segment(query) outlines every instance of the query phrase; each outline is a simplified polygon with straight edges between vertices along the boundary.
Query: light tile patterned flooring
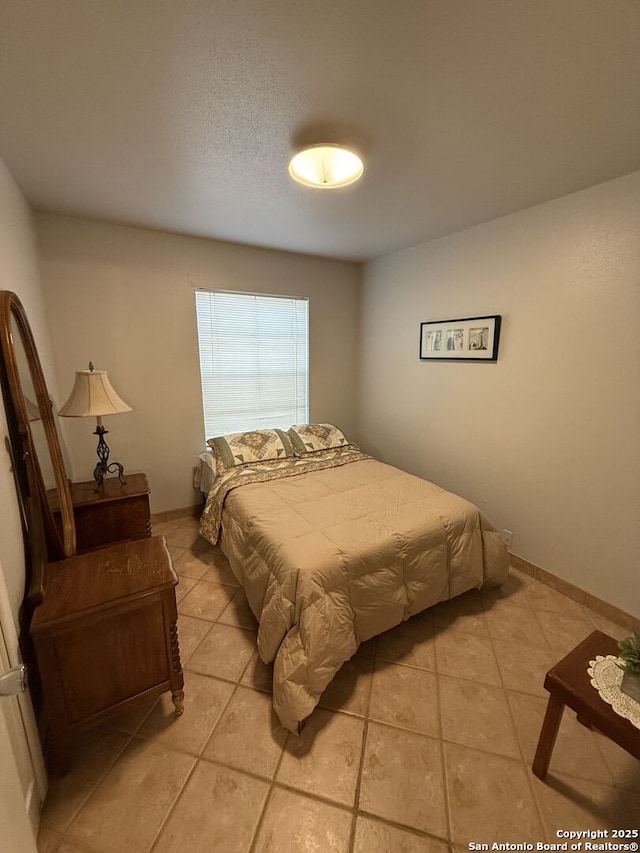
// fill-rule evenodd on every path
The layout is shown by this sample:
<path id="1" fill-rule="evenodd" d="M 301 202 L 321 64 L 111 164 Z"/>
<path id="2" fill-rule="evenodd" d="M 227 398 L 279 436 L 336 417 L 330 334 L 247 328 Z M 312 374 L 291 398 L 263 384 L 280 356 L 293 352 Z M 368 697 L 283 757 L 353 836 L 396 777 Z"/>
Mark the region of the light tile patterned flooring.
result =
<path id="1" fill-rule="evenodd" d="M 194 519 L 155 525 L 154 532 L 166 535 L 179 575 L 179 631 L 186 690 L 185 715 L 176 721 L 168 696 L 120 716 L 111 725 L 85 734 L 79 741 L 71 774 L 52 784 L 44 809 L 38 842 L 40 853 L 241 853 L 404 853 L 461 851 L 471 842 L 557 842 L 557 829 L 633 828 L 640 824 L 640 763 L 608 740 L 582 727 L 566 709 L 546 784 L 533 777 L 530 767 L 546 704 L 543 682 L 547 670 L 596 627 L 620 639 L 627 632 L 529 577 L 514 571 L 500 590 L 473 592 L 429 610 L 366 644 L 338 673 L 299 737 L 285 732 L 272 714 L 270 694 L 271 668 L 261 663 L 255 650 L 255 621 L 222 553 L 199 538 Z"/>

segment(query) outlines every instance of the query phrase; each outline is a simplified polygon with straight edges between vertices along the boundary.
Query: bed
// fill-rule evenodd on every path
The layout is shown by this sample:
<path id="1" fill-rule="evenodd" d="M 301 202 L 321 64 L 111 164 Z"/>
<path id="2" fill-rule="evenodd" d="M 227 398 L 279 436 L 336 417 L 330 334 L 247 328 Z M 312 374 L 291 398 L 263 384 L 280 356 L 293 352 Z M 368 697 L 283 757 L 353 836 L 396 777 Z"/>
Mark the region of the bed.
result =
<path id="1" fill-rule="evenodd" d="M 299 451 L 283 442 L 284 450 L 276 457 L 255 458 L 234 446 L 225 456 L 212 444 L 218 470 L 201 519 L 201 533 L 214 544 L 220 543 L 258 621 L 258 651 L 264 663 L 274 661 L 273 704 L 280 721 L 289 730 L 298 732 L 340 666 L 354 655 L 360 643 L 391 628 L 428 607 L 486 583 L 502 584 L 508 573 L 508 554 L 496 530 L 473 504 L 429 482 L 371 458 L 345 439 L 340 444 Z M 232 456 L 243 459 L 229 466 Z"/>

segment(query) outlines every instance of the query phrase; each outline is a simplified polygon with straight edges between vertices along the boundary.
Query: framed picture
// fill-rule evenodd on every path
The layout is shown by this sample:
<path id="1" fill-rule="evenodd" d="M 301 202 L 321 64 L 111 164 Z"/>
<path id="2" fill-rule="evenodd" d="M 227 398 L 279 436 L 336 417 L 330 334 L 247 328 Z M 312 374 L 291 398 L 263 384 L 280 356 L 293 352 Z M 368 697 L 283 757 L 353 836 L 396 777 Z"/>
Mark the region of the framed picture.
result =
<path id="1" fill-rule="evenodd" d="M 420 360 L 472 361 L 497 362 L 501 320 L 501 315 L 489 315 L 491 316 L 438 321 L 429 321 L 420 323 Z"/>

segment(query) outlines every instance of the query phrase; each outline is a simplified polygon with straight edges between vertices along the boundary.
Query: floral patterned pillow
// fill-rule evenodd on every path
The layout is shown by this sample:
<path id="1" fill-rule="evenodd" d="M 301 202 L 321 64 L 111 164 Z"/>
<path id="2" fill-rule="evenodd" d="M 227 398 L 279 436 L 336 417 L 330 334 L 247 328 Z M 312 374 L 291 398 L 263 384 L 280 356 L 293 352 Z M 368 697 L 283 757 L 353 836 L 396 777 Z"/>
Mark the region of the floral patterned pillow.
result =
<path id="1" fill-rule="evenodd" d="M 333 425 L 324 423 L 325 424 L 302 424 L 292 426 L 287 433 L 290 439 L 295 456 L 304 456 L 310 453 L 336 448 L 345 447 L 350 444 L 340 429 Z"/>
<path id="2" fill-rule="evenodd" d="M 234 467 L 274 459 L 283 459 L 294 455 L 290 439 L 284 431 L 277 429 L 265 429 L 226 435 L 212 438 L 207 441 L 213 452 L 219 473 Z"/>

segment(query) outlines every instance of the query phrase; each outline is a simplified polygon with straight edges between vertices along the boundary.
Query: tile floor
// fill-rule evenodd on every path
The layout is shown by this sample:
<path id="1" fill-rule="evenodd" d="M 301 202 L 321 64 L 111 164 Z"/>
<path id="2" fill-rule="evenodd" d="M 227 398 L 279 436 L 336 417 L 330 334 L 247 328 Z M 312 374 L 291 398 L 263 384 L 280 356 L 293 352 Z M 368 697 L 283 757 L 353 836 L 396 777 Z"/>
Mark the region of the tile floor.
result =
<path id="1" fill-rule="evenodd" d="M 256 623 L 223 555 L 199 538 L 194 519 L 154 526 L 167 538 L 179 576 L 179 628 L 186 696 L 184 717 L 175 720 L 168 696 L 129 712 L 78 741 L 72 773 L 50 785 L 38 841 L 40 853 L 236 853 L 352 853 L 443 853 L 468 849 L 468 842 L 555 842 L 557 829 L 634 828 L 640 824 L 640 763 L 606 739 L 580 726 L 571 712 L 565 713 L 546 784 L 533 777 L 530 767 L 546 703 L 543 681 L 547 670 L 596 627 L 619 638 L 628 633 L 526 575 L 513 571 L 501 590 L 473 592 L 433 608 L 368 643 L 338 673 L 299 738 L 282 730 L 272 712 L 270 694 L 271 668 L 261 663 L 255 651 Z"/>

